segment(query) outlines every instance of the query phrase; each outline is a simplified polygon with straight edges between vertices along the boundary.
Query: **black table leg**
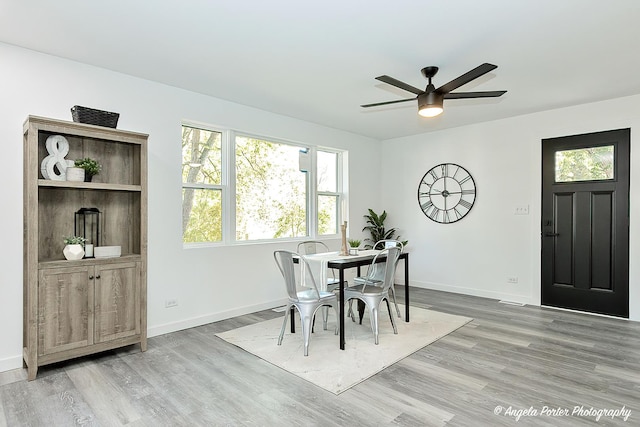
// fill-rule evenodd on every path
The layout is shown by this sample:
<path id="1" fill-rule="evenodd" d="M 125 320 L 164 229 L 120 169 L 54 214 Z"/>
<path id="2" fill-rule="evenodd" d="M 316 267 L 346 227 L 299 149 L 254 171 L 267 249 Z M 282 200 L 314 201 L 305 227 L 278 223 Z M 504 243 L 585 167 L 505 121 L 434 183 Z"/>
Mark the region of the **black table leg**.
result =
<path id="1" fill-rule="evenodd" d="M 404 261 L 405 271 L 405 321 L 409 323 L 409 262 L 408 253 L 407 256 Z"/>
<path id="2" fill-rule="evenodd" d="M 339 305 L 339 317 L 338 321 L 339 323 L 340 345 L 340 349 L 343 350 L 345 349 L 345 344 L 344 321 L 345 316 L 344 309 L 344 269 L 340 267 L 339 272 L 339 290 L 340 288 L 339 297 L 340 298 Z"/>
<path id="3" fill-rule="evenodd" d="M 295 333 L 295 307 L 292 306 L 290 310 L 290 317 L 291 329 L 291 333 Z"/>

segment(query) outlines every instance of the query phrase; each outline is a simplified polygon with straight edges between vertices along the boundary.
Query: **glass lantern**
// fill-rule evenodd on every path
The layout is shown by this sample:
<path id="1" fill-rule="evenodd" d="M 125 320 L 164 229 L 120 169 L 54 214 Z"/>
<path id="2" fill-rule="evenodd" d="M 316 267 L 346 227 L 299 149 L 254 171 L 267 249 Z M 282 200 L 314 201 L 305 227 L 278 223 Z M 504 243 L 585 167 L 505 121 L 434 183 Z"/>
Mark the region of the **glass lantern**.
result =
<path id="1" fill-rule="evenodd" d="M 75 235 L 86 238 L 85 247 L 92 244 L 91 249 L 95 246 L 100 246 L 100 240 L 101 236 L 100 231 L 100 219 L 101 213 L 96 207 L 86 208 L 82 207 L 75 214 L 74 225 Z M 93 255 L 91 250 L 91 254 L 86 253 L 86 257 L 92 257 Z"/>

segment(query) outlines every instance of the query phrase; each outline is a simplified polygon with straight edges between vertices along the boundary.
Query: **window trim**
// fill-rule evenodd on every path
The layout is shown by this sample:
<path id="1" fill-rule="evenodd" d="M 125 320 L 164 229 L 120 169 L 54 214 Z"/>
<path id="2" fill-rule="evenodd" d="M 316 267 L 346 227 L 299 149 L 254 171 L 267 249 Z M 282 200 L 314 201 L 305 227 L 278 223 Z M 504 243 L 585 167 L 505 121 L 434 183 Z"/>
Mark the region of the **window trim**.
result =
<path id="1" fill-rule="evenodd" d="M 344 185 L 342 179 L 342 169 L 343 165 L 341 160 L 341 152 L 334 149 L 327 149 L 319 147 L 314 150 L 315 160 L 312 169 L 314 170 L 315 174 L 314 180 L 316 193 L 314 198 L 316 205 L 316 209 L 314 217 L 316 222 L 315 225 L 315 238 L 341 236 L 340 226 L 346 219 L 347 215 L 345 209 L 346 204 L 344 194 Z M 336 191 L 334 192 L 317 190 L 318 187 L 317 182 L 317 155 L 318 151 L 336 154 Z M 319 211 L 317 211 L 318 201 L 320 196 L 331 196 L 336 197 L 336 234 L 319 234 L 318 225 L 319 227 L 318 218 Z"/>

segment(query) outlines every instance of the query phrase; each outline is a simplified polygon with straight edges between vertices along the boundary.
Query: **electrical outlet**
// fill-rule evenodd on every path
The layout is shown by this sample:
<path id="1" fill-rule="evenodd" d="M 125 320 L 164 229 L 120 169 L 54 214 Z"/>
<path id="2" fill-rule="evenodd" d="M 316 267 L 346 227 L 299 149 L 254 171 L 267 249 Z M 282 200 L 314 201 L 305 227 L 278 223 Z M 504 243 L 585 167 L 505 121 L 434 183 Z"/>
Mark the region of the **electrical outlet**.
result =
<path id="1" fill-rule="evenodd" d="M 518 283 L 518 277 L 516 276 L 510 276 L 508 277 L 507 278 L 507 283 L 515 284 Z"/>
<path id="2" fill-rule="evenodd" d="M 529 205 L 525 205 L 521 206 L 517 206 L 514 211 L 514 215 L 529 215 Z"/>
<path id="3" fill-rule="evenodd" d="M 165 301 L 165 308 L 168 308 L 178 306 L 178 300 L 176 299 L 169 299 Z"/>

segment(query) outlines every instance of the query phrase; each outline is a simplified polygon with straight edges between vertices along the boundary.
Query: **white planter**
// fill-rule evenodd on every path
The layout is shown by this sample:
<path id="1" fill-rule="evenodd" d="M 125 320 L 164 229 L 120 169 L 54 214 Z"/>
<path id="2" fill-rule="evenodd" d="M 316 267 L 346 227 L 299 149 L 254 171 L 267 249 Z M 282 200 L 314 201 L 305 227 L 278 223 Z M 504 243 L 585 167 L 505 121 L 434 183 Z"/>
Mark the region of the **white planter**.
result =
<path id="1" fill-rule="evenodd" d="M 85 171 L 83 168 L 73 167 L 67 167 L 66 170 L 66 180 L 70 181 L 83 182 L 85 179 Z"/>
<path id="2" fill-rule="evenodd" d="M 71 244 L 65 246 L 63 250 L 64 257 L 68 260 L 78 260 L 83 258 L 85 253 L 81 244 Z"/>

